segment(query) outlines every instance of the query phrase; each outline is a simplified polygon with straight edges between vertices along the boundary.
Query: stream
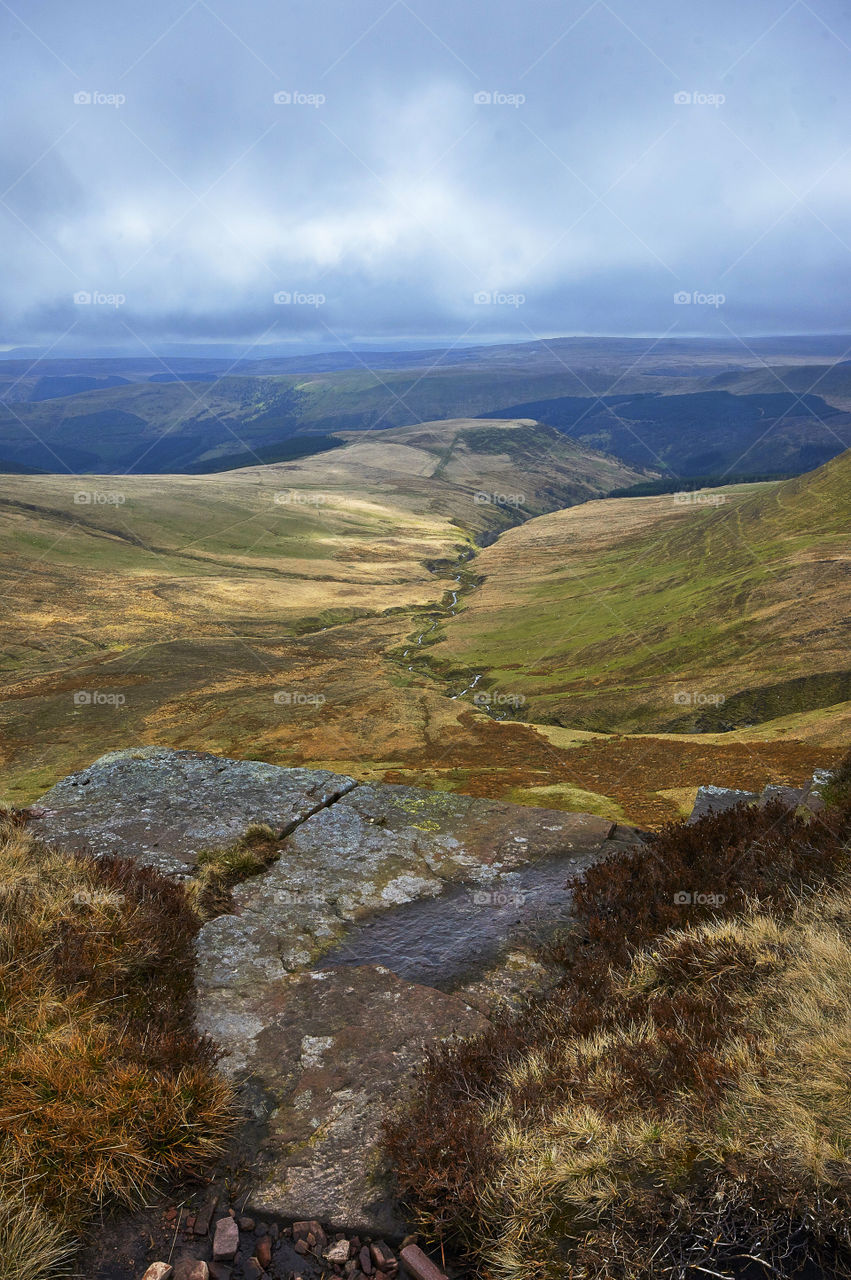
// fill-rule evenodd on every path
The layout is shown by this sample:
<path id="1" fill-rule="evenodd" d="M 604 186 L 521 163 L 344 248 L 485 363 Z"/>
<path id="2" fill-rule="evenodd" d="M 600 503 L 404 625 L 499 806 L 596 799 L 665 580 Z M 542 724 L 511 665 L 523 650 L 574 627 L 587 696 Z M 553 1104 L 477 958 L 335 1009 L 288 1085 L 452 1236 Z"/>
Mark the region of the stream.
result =
<path id="1" fill-rule="evenodd" d="M 416 636 L 414 643 L 414 649 L 422 646 L 427 636 L 431 634 L 441 623 L 445 618 L 455 616 L 458 608 L 459 599 L 462 589 L 463 576 L 460 572 L 455 577 L 456 588 L 450 590 L 450 602 L 445 608 L 442 616 L 435 618 L 427 628 Z M 452 700 L 456 700 L 475 689 L 485 673 L 481 672 L 474 677 L 471 683 L 459 692 L 448 696 Z M 403 650 L 402 656 L 404 660 L 411 656 L 411 648 Z M 416 669 L 413 664 L 409 664 L 406 669 L 412 672 Z"/>

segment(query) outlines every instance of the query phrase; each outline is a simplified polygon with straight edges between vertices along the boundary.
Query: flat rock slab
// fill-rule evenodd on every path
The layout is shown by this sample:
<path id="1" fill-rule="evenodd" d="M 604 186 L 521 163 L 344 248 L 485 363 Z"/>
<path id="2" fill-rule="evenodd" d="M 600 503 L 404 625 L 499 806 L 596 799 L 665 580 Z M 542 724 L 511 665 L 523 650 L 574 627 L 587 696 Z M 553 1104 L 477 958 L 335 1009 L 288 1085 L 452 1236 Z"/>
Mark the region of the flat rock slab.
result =
<path id="1" fill-rule="evenodd" d="M 262 822 L 285 835 L 311 814 L 357 785 L 353 779 L 323 770 L 281 768 L 259 762 L 231 760 L 206 753 L 145 747 L 106 754 L 85 769 L 62 780 L 42 797 L 38 805 L 44 812 L 34 820 L 34 829 L 40 837 L 70 850 L 134 857 L 164 873 L 182 878 L 193 866 L 199 851 L 225 847 L 241 836 L 252 822 Z"/>
<path id="2" fill-rule="evenodd" d="M 486 1018 L 458 997 L 403 981 L 385 969 L 369 966 L 342 971 L 306 972 L 279 981 L 246 1001 L 246 1015 L 260 1025 L 252 1054 L 246 1096 L 253 1100 L 267 1133 L 253 1161 L 254 1186 L 250 1200 L 253 1211 L 275 1213 L 292 1219 L 318 1218 L 332 1228 L 391 1235 L 404 1234 L 406 1228 L 391 1194 L 388 1172 L 377 1151 L 382 1116 L 422 1058 L 425 1046 L 451 1035 L 470 1035 L 488 1026 Z"/>
<path id="3" fill-rule="evenodd" d="M 404 1235 L 387 1174 L 376 1154 L 382 1115 L 402 1094 L 427 1044 L 484 1029 L 501 988 L 523 990 L 541 981 L 537 965 L 507 955 L 517 944 L 517 919 L 568 914 L 567 877 L 635 839 L 635 833 L 606 819 L 401 786 L 356 784 L 351 778 L 319 770 L 291 769 L 191 752 L 147 748 L 107 755 L 44 795 L 34 830 L 61 847 L 130 856 L 185 880 L 201 849 L 227 846 L 253 822 L 265 822 L 282 834 L 279 861 L 233 890 L 233 911 L 204 924 L 197 942 L 196 1024 L 220 1044 L 222 1069 L 239 1084 L 253 1118 L 246 1130 L 246 1156 L 254 1177 L 249 1207 L 294 1219 L 318 1218 L 338 1229 Z"/>

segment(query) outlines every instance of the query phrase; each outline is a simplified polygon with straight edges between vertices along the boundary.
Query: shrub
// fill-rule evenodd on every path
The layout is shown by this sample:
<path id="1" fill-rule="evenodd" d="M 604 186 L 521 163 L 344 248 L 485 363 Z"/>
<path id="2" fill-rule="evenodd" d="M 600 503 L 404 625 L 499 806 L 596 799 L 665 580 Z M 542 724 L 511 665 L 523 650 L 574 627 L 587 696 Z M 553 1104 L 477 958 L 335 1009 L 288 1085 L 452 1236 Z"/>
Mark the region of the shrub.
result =
<path id="1" fill-rule="evenodd" d="M 575 920 L 547 954 L 564 972 L 556 988 L 479 1037 L 438 1047 L 429 1054 L 412 1096 L 385 1127 L 385 1146 L 396 1168 L 401 1192 L 425 1234 L 463 1247 L 492 1278 L 685 1276 L 691 1266 L 715 1271 L 735 1257 L 758 1256 L 777 1267 L 824 1254 L 835 1268 L 851 1263 L 846 1226 L 851 1182 L 851 1127 L 841 1103 L 851 1059 L 851 892 L 848 888 L 851 807 L 842 800 L 819 818 L 775 804 L 668 826 L 631 852 L 594 867 L 573 885 Z M 699 895 L 686 905 L 676 899 L 683 892 Z"/>

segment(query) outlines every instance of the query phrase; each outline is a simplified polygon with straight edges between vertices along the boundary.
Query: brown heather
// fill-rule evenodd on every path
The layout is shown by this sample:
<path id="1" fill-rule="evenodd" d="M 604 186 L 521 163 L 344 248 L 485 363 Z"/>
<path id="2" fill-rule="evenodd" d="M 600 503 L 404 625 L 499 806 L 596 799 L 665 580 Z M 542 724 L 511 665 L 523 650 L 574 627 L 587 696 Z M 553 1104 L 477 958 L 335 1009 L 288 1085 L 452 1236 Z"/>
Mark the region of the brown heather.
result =
<path id="1" fill-rule="evenodd" d="M 232 1093 L 215 1069 L 213 1051 L 192 1030 L 193 942 L 199 922 L 182 888 L 131 862 L 63 854 L 38 842 L 14 815 L 0 813 L 0 1276 L 35 1280 L 56 1275 L 55 1260 L 63 1251 L 66 1227 L 97 1208 L 140 1203 L 159 1183 L 198 1176 L 223 1149 L 233 1117 Z"/>
<path id="2" fill-rule="evenodd" d="M 774 804 L 664 828 L 633 853 L 593 868 L 575 887 L 576 920 L 547 956 L 564 968 L 559 987 L 483 1036 L 434 1049 L 404 1110 L 389 1120 L 384 1137 L 405 1199 L 426 1234 L 464 1249 L 481 1274 L 496 1280 L 726 1275 L 755 1259 L 785 1276 L 810 1260 L 836 1275 L 851 1275 L 851 810 L 848 800 L 849 756 L 832 791 L 833 806 L 819 818 Z M 716 896 L 714 902 L 677 904 L 682 891 Z"/>

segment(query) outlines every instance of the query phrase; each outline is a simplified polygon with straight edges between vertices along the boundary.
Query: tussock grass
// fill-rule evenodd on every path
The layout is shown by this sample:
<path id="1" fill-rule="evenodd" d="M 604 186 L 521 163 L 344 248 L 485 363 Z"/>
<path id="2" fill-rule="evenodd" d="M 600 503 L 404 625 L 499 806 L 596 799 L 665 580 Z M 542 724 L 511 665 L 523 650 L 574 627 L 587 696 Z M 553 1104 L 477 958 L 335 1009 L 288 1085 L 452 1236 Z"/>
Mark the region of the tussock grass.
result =
<path id="1" fill-rule="evenodd" d="M 70 1234 L 62 1231 L 53 1220 L 47 1217 L 36 1200 L 26 1194 L 23 1189 L 6 1186 L 0 1195 L 0 1280 L 50 1280 L 65 1273 L 65 1266 L 70 1260 L 73 1244 Z"/>
<path id="2" fill-rule="evenodd" d="M 726 1275 L 750 1257 L 785 1276 L 812 1260 L 834 1275 L 851 1275 L 851 806 L 839 801 L 819 820 L 772 806 L 669 827 L 633 854 L 596 868 L 576 890 L 577 925 L 549 955 L 565 967 L 559 988 L 484 1036 L 435 1049 L 405 1110 L 388 1122 L 385 1141 L 407 1200 L 426 1233 L 463 1245 L 492 1280 L 671 1276 Z M 676 904 L 675 893 L 686 887 L 715 893 L 713 903 Z"/>
<path id="3" fill-rule="evenodd" d="M 189 899 L 199 916 L 206 920 L 229 910 L 231 906 L 231 891 L 234 886 L 264 871 L 279 857 L 281 842 L 274 830 L 266 824 L 250 824 L 242 837 L 227 848 L 203 851 L 198 857 L 196 877 L 187 886 Z"/>
<path id="4" fill-rule="evenodd" d="M 34 1214 L 40 1228 L 29 1233 L 45 1260 L 62 1247 L 64 1228 L 97 1208 L 141 1203 L 163 1180 L 196 1176 L 221 1152 L 233 1119 L 232 1091 L 216 1071 L 212 1048 L 194 1033 L 192 1019 L 193 940 L 199 924 L 182 888 L 131 862 L 65 855 L 38 842 L 13 814 L 0 814 L 0 1274 L 41 1276 L 36 1258 L 29 1273 L 22 1269 L 16 1251 Z"/>

